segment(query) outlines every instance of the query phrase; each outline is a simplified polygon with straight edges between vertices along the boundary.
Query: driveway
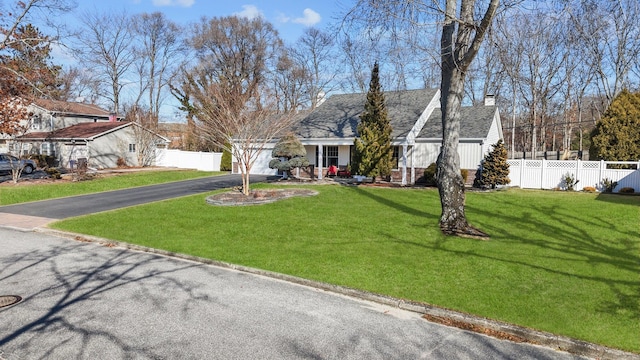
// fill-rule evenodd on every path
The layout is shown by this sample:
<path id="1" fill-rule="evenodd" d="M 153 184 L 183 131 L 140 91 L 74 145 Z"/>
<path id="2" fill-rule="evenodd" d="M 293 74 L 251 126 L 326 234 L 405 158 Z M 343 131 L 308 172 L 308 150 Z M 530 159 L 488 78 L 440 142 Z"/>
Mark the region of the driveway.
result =
<path id="1" fill-rule="evenodd" d="M 537 346 L 514 343 L 428 322 L 414 313 L 260 276 L 152 254 L 67 240 L 40 233 L 0 229 L 0 295 L 21 295 L 24 300 L 16 305 L 0 309 L 0 359 L 161 359 L 448 359 L 581 359 L 576 356 Z"/>
<path id="2" fill-rule="evenodd" d="M 208 192 L 214 190 L 242 185 L 241 175 L 223 175 L 140 187 L 55 199 L 14 205 L 0 206 L 0 213 L 23 215 L 51 219 L 61 219 L 121 208 L 173 198 Z M 254 183 L 266 180 L 268 176 L 252 175 L 250 180 Z"/>

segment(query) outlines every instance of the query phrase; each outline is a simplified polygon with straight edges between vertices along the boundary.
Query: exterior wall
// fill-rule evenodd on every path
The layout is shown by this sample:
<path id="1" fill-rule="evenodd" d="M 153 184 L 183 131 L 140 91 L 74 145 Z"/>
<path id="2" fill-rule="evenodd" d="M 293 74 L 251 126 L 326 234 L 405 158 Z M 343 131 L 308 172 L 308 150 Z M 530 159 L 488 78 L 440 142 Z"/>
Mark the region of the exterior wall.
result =
<path id="1" fill-rule="evenodd" d="M 486 151 L 483 149 L 487 149 L 490 147 L 481 145 L 479 142 L 460 142 L 459 145 L 458 150 L 460 157 L 460 169 L 477 169 L 480 165 L 481 162 L 484 157 Z"/>
<path id="2" fill-rule="evenodd" d="M 124 158 L 128 166 L 138 166 L 137 153 L 129 152 L 128 145 L 136 143 L 134 133 L 132 127 L 127 127 L 114 132 L 110 133 L 95 139 L 88 144 L 89 152 L 89 166 L 100 169 L 103 168 L 113 168 L 117 167 L 118 158 Z"/>
<path id="3" fill-rule="evenodd" d="M 92 122 L 96 119 L 102 122 L 107 121 L 105 118 L 96 116 L 97 117 L 78 117 L 58 116 L 54 116 L 38 107 L 30 107 L 30 111 L 32 111 L 37 118 L 32 120 L 29 132 L 46 131 L 51 131 L 60 129 L 81 123 Z"/>
<path id="4" fill-rule="evenodd" d="M 269 175 L 277 175 L 277 169 L 270 169 L 268 165 L 272 158 L 271 153 L 272 155 L 273 148 L 275 144 L 268 144 L 256 155 L 257 157 L 250 171 L 250 174 Z M 232 159 L 232 173 L 237 174 L 241 173 L 238 159 L 234 156 Z"/>
<path id="5" fill-rule="evenodd" d="M 416 168 L 426 168 L 432 163 L 436 162 L 440 149 L 440 141 L 436 142 L 417 142 L 412 148 L 408 155 L 408 169 L 412 166 Z"/>

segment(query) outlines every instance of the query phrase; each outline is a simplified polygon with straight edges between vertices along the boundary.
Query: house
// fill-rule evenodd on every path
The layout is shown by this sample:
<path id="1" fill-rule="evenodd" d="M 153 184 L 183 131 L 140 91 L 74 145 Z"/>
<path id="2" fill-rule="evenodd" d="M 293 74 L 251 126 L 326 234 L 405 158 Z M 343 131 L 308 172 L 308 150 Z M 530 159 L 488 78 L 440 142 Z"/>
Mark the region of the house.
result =
<path id="1" fill-rule="evenodd" d="M 392 180 L 404 184 L 412 184 L 423 175 L 424 169 L 437 160 L 442 140 L 442 132 L 440 102 L 440 91 L 436 89 L 423 89 L 401 91 L 385 92 L 385 102 L 392 129 L 393 158 L 396 163 L 392 173 Z M 333 95 L 322 104 L 307 115 L 295 126 L 294 131 L 307 150 L 307 158 L 314 167 L 315 176 L 322 178 L 330 165 L 345 167 L 349 165 L 353 148 L 354 140 L 357 136 L 357 126 L 366 101 L 366 93 Z M 490 151 L 490 146 L 503 137 L 499 112 L 492 97 L 488 97 L 483 105 L 462 107 L 459 151 L 462 168 L 474 173 L 478 168 L 482 159 Z M 263 164 L 254 167 L 262 170 L 264 174 L 274 174 L 274 171 L 268 172 Z"/>
<path id="2" fill-rule="evenodd" d="M 152 154 L 156 147 L 165 147 L 169 140 L 146 129 L 135 123 L 120 121 L 120 118 L 95 105 L 73 102 L 39 99 L 29 105 L 29 110 L 32 115 L 25 133 L 14 140 L 22 154 L 40 154 L 54 157 L 59 166 L 70 167 L 73 162 L 79 159 L 86 159 L 90 167 L 99 168 L 110 168 L 118 166 L 118 159 L 131 166 L 151 165 L 153 159 L 149 159 L 147 154 Z"/>

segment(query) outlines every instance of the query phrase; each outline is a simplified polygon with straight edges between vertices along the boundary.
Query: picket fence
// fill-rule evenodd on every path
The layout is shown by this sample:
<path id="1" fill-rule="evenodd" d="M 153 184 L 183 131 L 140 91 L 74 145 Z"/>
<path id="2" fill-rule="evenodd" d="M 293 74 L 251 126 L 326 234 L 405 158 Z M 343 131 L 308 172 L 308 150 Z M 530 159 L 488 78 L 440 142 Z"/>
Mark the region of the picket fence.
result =
<path id="1" fill-rule="evenodd" d="M 156 149 L 156 160 L 155 165 L 162 167 L 173 167 L 191 169 L 195 169 L 203 171 L 220 171 L 221 163 L 222 153 L 206 152 L 194 152 L 170 149 Z"/>
<path id="2" fill-rule="evenodd" d="M 581 190 L 585 187 L 593 187 L 600 191 L 604 190 L 603 179 L 619 182 L 613 192 L 618 192 L 621 188 L 630 187 L 640 193 L 640 162 L 619 162 L 597 161 L 565 160 L 535 160 L 515 159 L 506 161 L 510 166 L 510 172 L 509 177 L 511 181 L 509 186 L 517 186 L 521 188 L 536 189 L 566 189 L 567 185 L 564 181 L 565 175 L 569 173 L 579 182 L 574 186 L 574 190 Z M 615 165 L 625 165 L 633 169 L 614 169 Z"/>

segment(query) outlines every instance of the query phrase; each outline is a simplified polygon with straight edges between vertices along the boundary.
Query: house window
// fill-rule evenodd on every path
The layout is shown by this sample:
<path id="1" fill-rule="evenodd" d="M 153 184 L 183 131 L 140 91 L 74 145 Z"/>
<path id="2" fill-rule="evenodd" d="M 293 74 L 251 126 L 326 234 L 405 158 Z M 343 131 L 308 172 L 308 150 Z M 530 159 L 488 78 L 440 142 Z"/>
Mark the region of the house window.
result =
<path id="1" fill-rule="evenodd" d="M 323 146 L 323 167 L 326 168 L 332 165 L 338 166 L 338 146 Z"/>
<path id="2" fill-rule="evenodd" d="M 53 143 L 45 142 L 43 142 L 40 147 L 41 153 L 41 154 L 49 156 L 55 156 L 55 147 Z"/>
<path id="3" fill-rule="evenodd" d="M 393 169 L 397 169 L 399 168 L 400 148 L 399 146 L 393 146 L 392 149 L 392 167 Z"/>
<path id="4" fill-rule="evenodd" d="M 42 122 L 40 116 L 38 115 L 36 115 L 32 117 L 31 125 L 31 129 L 34 130 L 41 130 L 42 126 Z"/>
<path id="5" fill-rule="evenodd" d="M 137 144 L 129 144 L 129 152 L 131 153 L 135 153 L 136 151 L 136 147 L 135 145 Z"/>

